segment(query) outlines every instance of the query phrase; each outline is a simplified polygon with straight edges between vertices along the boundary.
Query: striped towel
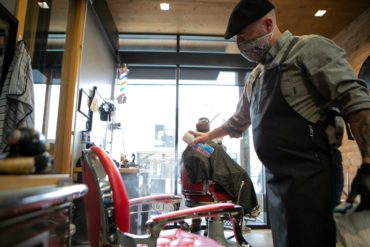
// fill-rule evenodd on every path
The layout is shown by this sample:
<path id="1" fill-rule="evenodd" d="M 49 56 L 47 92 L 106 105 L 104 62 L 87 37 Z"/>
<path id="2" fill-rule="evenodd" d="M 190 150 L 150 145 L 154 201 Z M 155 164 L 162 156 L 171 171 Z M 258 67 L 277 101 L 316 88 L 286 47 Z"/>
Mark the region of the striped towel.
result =
<path id="1" fill-rule="evenodd" d="M 14 130 L 15 128 L 24 127 L 34 128 L 34 100 L 33 79 L 31 63 L 31 59 L 26 48 L 24 41 L 19 41 L 17 44 L 15 53 L 3 86 L 0 97 L 0 152 L 4 151 L 7 145 L 7 139 L 6 141 L 7 134 Z"/>

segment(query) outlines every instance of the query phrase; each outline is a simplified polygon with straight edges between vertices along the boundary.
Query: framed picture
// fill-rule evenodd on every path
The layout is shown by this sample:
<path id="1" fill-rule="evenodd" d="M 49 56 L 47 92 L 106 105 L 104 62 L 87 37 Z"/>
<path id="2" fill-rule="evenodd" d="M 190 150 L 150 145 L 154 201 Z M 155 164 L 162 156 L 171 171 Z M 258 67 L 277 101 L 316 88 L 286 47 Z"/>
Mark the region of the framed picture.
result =
<path id="1" fill-rule="evenodd" d="M 91 97 L 82 89 L 80 89 L 79 94 L 78 111 L 79 112 L 83 115 L 89 119 L 90 119 L 91 111 L 90 112 Z"/>

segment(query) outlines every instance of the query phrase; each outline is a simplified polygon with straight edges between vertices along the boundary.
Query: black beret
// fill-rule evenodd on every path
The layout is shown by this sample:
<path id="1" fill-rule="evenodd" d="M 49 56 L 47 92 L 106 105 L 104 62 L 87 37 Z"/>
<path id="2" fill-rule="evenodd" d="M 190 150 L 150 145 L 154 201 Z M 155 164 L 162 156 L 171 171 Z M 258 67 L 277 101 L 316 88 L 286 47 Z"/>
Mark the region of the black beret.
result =
<path id="1" fill-rule="evenodd" d="M 227 28 L 223 38 L 228 39 L 234 36 L 240 32 L 248 25 L 254 22 L 265 15 L 274 8 L 273 4 L 267 0 L 241 0 L 234 8 L 230 16 Z"/>

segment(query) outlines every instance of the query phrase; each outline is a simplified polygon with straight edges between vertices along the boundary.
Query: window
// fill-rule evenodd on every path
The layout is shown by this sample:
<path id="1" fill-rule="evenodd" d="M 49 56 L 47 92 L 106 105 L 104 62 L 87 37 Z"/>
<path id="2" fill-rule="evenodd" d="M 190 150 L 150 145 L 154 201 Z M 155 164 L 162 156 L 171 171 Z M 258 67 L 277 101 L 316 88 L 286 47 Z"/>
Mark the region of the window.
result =
<path id="1" fill-rule="evenodd" d="M 199 118 L 204 117 L 210 118 L 211 129 L 219 126 L 229 118 L 234 113 L 236 105 L 238 101 L 240 88 L 237 84 L 237 79 L 238 73 L 233 71 L 222 71 L 214 69 L 199 69 L 183 68 L 180 70 L 179 93 L 179 140 L 181 140 L 183 134 L 189 130 L 195 130 L 195 125 Z M 235 139 L 232 140 L 228 137 L 224 137 L 223 144 L 225 145 L 230 156 L 234 158 L 236 162 L 240 164 L 240 153 L 239 142 Z M 186 143 L 179 141 L 179 153 L 186 148 Z"/>
<path id="2" fill-rule="evenodd" d="M 211 121 L 211 128 L 217 127 L 227 120 L 234 112 L 244 85 L 239 85 L 240 77 L 246 73 L 229 69 L 180 67 L 178 74 L 175 67 L 137 66 L 129 66 L 130 71 L 126 90 L 127 94 L 127 102 L 117 107 L 116 121 L 121 123 L 122 128 L 117 130 L 113 134 L 113 148 L 112 155 L 118 160 L 123 153 L 129 161 L 136 159 L 136 163 L 146 172 L 146 178 L 141 180 L 140 190 L 141 196 L 158 193 L 181 193 L 181 186 L 179 182 L 179 166 L 182 152 L 186 147 L 186 143 L 182 141 L 182 137 L 187 130 L 195 130 L 195 125 L 200 117 L 208 117 Z M 228 154 L 239 164 L 247 170 L 254 184 L 258 199 L 263 212 L 265 210 L 264 199 L 265 192 L 262 166 L 254 152 L 251 134 L 246 134 L 245 138 L 233 139 L 226 137 L 222 140 L 227 149 Z M 266 214 L 262 213 L 259 218 L 254 224 L 266 224 Z"/>
<path id="3" fill-rule="evenodd" d="M 112 155 L 119 160 L 122 155 L 125 155 L 127 160 L 132 161 L 135 157 L 138 164 L 149 173 L 149 178 L 141 185 L 142 191 L 149 191 L 151 194 L 156 193 L 174 193 L 176 160 L 175 153 L 175 131 L 176 101 L 176 93 L 175 68 L 158 68 L 162 73 L 162 80 L 157 72 L 157 77 L 153 74 L 156 70 L 153 68 L 130 68 L 129 81 L 126 89 L 127 99 L 125 104 L 117 105 L 116 122 L 121 123 L 122 129 L 116 130 L 114 134 Z M 170 73 L 174 76 L 171 78 L 167 77 Z"/>
<path id="4" fill-rule="evenodd" d="M 156 51 L 165 52 L 176 52 L 177 36 L 175 35 L 152 35 L 144 34 L 146 35 L 140 34 L 121 34 L 119 37 L 120 42 L 119 43 L 119 51 L 141 51 L 152 52 Z"/>
<path id="5" fill-rule="evenodd" d="M 235 39 L 226 40 L 222 37 L 199 36 L 185 35 L 180 35 L 180 52 L 196 52 L 211 53 L 234 54 L 239 54 L 239 51 L 234 40 Z"/>
<path id="6" fill-rule="evenodd" d="M 35 98 L 35 128 L 39 131 L 44 134 L 48 142 L 54 142 L 56 135 L 57 114 L 58 114 L 62 57 L 64 49 L 67 24 L 68 0 L 55 0 L 53 1 L 47 1 L 51 9 L 46 9 L 40 8 L 36 1 L 28 1 L 24 35 L 23 39 L 25 40 L 32 60 L 33 75 Z M 53 10 L 58 9 L 58 11 Z"/>

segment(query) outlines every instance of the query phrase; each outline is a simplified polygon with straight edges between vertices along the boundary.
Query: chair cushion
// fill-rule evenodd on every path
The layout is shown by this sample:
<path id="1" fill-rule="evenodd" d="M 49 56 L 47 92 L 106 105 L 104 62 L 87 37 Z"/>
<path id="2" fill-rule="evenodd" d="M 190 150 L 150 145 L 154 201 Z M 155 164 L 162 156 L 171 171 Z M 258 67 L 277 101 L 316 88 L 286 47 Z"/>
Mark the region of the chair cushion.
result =
<path id="1" fill-rule="evenodd" d="M 201 236 L 199 235 L 186 232 L 179 229 L 172 229 L 168 230 L 165 230 L 161 231 L 159 238 L 157 240 L 157 247 L 193 247 L 191 246 L 198 247 L 219 247 L 223 246 L 219 244 L 215 241 L 206 237 Z M 145 245 L 137 245 L 137 247 L 143 247 L 147 245 Z"/>

